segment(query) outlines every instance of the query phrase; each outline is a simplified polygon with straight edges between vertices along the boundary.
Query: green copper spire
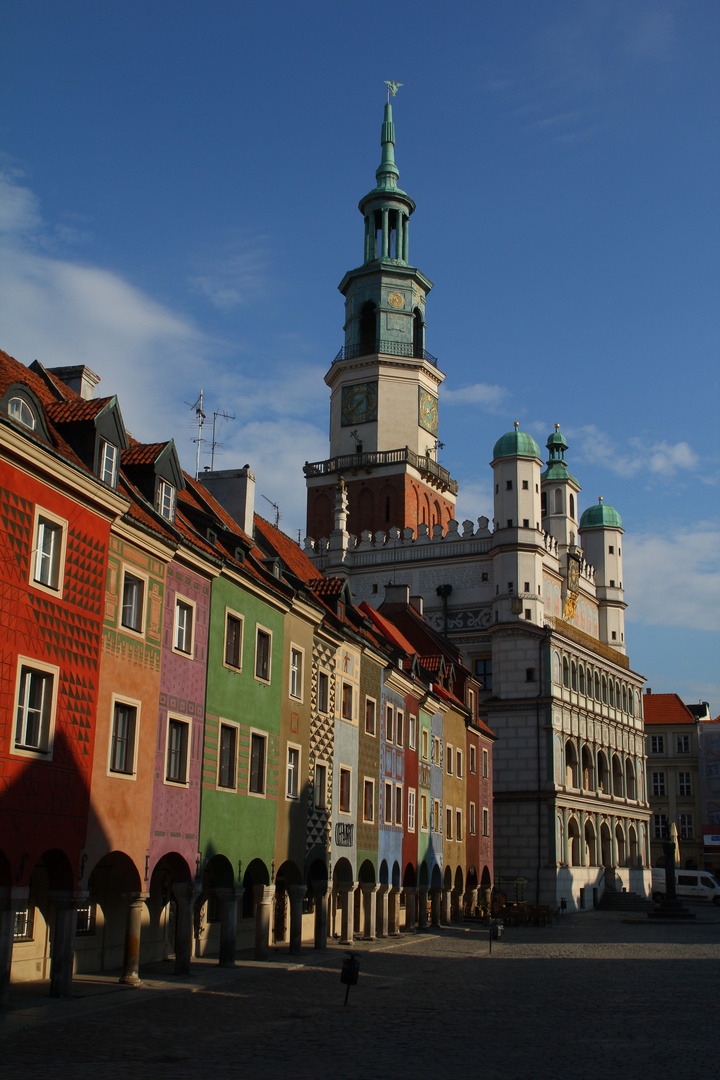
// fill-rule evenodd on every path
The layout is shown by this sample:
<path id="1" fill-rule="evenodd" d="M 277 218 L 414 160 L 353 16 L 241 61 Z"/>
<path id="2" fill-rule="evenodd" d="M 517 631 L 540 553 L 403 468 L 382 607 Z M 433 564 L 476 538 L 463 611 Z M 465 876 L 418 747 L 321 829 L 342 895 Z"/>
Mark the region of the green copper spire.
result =
<path id="1" fill-rule="evenodd" d="M 384 108 L 384 118 L 381 133 L 382 156 L 380 165 L 376 171 L 377 189 L 396 189 L 400 171 L 396 167 L 394 158 L 395 140 L 395 130 L 392 118 L 392 107 L 388 101 Z"/>

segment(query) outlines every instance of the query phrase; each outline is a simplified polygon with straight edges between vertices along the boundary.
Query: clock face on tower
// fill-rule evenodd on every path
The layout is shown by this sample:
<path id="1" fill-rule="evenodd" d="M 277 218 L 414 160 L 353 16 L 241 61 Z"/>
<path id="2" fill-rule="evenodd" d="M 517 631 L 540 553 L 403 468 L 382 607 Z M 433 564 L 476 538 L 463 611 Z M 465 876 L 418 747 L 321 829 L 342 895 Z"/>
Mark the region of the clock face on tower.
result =
<path id="1" fill-rule="evenodd" d="M 350 426 L 377 420 L 378 381 L 374 381 L 346 386 L 342 387 L 341 412 L 341 426 Z"/>
<path id="2" fill-rule="evenodd" d="M 424 388 L 419 388 L 418 425 L 436 437 L 438 433 L 438 398 Z"/>
<path id="3" fill-rule="evenodd" d="M 571 555 L 568 560 L 568 591 L 575 594 L 579 593 L 580 564 L 579 560 Z"/>

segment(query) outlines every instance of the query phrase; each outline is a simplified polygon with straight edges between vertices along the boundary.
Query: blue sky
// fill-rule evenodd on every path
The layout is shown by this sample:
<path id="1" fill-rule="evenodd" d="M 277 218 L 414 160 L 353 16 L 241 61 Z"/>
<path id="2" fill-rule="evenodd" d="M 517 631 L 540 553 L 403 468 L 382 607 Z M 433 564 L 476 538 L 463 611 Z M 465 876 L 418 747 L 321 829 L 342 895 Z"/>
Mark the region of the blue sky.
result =
<path id="1" fill-rule="evenodd" d="M 87 363 L 103 378 L 98 393 L 118 392 L 127 427 L 142 440 L 175 437 L 186 469 L 195 469 L 193 404 L 203 389 L 207 415 L 222 409 L 236 418 L 218 421 L 216 468 L 251 463 L 258 477 L 258 510 L 274 513 L 262 495 L 281 506 L 281 526 L 294 536 L 304 527 L 303 461 L 327 457 L 328 394 L 322 378 L 343 340 L 343 303 L 336 284 L 361 260 L 363 231 L 356 203 L 375 183 L 385 78 L 404 83 L 394 103 L 400 184 L 417 202 L 410 233 L 410 258 L 435 284 L 427 305 L 427 344 L 447 376 L 440 396 L 441 461 L 462 484 L 457 518 L 492 516 L 489 462 L 494 441 L 517 420 L 543 444 L 557 421 L 569 441 L 568 462 L 583 486 L 581 509 L 603 496 L 623 516 L 628 651 L 655 692 L 677 690 L 686 701 L 705 699 L 720 713 L 719 222 L 720 5 L 714 0 L 507 0 L 496 2 L 238 3 L 229 0 L 5 1 L 0 19 L 3 86 L 0 119 L 0 345 L 24 363 Z"/>

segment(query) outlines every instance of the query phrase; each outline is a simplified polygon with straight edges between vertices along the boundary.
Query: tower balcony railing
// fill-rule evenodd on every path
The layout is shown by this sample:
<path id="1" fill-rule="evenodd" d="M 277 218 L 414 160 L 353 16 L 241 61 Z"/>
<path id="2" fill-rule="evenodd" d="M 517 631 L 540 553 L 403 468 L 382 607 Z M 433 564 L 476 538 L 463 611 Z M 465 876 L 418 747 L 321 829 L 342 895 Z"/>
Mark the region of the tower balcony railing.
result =
<path id="1" fill-rule="evenodd" d="M 432 459 L 429 454 L 419 455 L 407 447 L 385 451 L 367 452 L 337 456 L 327 460 L 310 463 L 306 462 L 303 468 L 304 476 L 309 477 L 329 476 L 341 472 L 372 468 L 386 465 L 407 464 L 418 470 L 422 474 L 434 478 L 444 490 L 457 494 L 458 482 L 453 480 L 449 472 Z"/>
<path id="2" fill-rule="evenodd" d="M 416 349 L 412 343 L 380 339 L 375 342 L 375 350 L 368 349 L 367 344 L 361 344 L 341 347 L 332 363 L 345 359 L 355 359 L 362 356 L 377 354 L 412 358 L 424 360 L 437 367 L 439 360 L 425 349 Z"/>

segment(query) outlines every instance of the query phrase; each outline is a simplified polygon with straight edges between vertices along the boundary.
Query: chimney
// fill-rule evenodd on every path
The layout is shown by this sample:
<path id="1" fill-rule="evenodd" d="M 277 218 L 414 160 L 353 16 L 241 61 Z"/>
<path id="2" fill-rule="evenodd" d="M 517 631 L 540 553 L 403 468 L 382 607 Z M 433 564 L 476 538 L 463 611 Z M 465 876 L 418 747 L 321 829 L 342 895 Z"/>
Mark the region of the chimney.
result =
<path id="1" fill-rule="evenodd" d="M 408 606 L 410 602 L 410 598 L 409 594 L 410 586 L 402 584 L 388 584 L 385 588 L 384 604 L 394 604 Z"/>
<path id="2" fill-rule="evenodd" d="M 63 366 L 46 369 L 54 376 L 78 394 L 85 400 L 93 399 L 95 387 L 101 378 L 86 365 L 76 365 L 74 366 Z"/>
<path id="3" fill-rule="evenodd" d="M 411 607 L 422 617 L 423 615 L 423 598 L 420 594 L 415 596 L 410 596 L 409 602 Z"/>
<path id="4" fill-rule="evenodd" d="M 198 479 L 241 527 L 248 537 L 253 538 L 254 526 L 255 483 L 256 479 L 248 464 L 241 469 L 232 469 L 209 472 L 200 475 Z"/>
<path id="5" fill-rule="evenodd" d="M 645 689 L 645 693 L 646 695 L 650 695 L 652 694 L 652 690 L 651 687 L 646 687 Z"/>

